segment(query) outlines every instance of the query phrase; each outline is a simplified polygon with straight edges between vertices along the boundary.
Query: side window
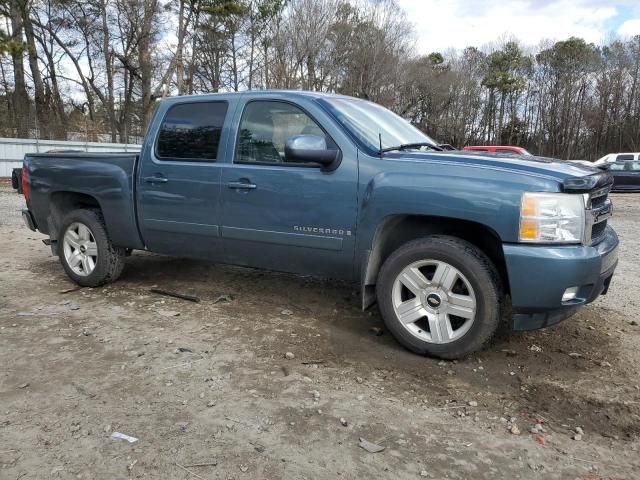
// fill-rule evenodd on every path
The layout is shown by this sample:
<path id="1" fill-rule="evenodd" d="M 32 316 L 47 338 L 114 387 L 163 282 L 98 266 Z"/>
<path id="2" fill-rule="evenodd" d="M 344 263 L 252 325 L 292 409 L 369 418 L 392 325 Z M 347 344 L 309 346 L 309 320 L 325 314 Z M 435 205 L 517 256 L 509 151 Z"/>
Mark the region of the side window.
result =
<path id="1" fill-rule="evenodd" d="M 621 154 L 616 156 L 616 161 L 623 161 L 634 160 L 634 155 L 632 154 Z"/>
<path id="2" fill-rule="evenodd" d="M 623 171 L 625 168 L 625 163 L 621 162 L 617 162 L 615 163 L 611 163 L 609 169 L 611 171 Z"/>
<path id="3" fill-rule="evenodd" d="M 324 138 L 329 149 L 338 149 L 335 144 L 327 134 L 320 128 L 318 124 L 303 111 L 297 107 L 288 103 L 273 101 L 252 101 L 246 105 L 240 124 L 235 159 L 235 163 L 286 163 L 285 152 L 285 145 L 289 137 L 302 134 L 316 135 Z"/>
<path id="4" fill-rule="evenodd" d="M 629 162 L 630 164 L 630 170 L 636 172 L 640 172 L 640 161 L 635 161 L 633 162 Z"/>
<path id="5" fill-rule="evenodd" d="M 156 148 L 156 156 L 161 160 L 210 161 L 216 160 L 222 128 L 227 110 L 227 102 L 199 102 L 173 105 L 167 112 L 159 130 Z"/>

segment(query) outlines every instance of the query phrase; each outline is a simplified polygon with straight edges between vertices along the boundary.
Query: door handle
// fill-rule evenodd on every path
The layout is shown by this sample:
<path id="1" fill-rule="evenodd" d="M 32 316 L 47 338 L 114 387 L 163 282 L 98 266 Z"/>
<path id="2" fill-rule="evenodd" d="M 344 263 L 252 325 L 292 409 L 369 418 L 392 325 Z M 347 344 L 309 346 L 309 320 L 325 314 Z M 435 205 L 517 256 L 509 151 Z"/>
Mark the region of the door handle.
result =
<path id="1" fill-rule="evenodd" d="M 233 189 L 243 189 L 252 190 L 257 188 L 257 186 L 258 185 L 247 182 L 239 181 L 235 181 L 237 182 L 230 182 L 226 184 L 228 188 Z"/>
<path id="2" fill-rule="evenodd" d="M 150 184 L 157 183 L 167 183 L 168 181 L 169 180 L 165 177 L 159 176 L 153 176 L 149 177 L 145 177 L 143 180 L 147 183 L 152 183 Z"/>

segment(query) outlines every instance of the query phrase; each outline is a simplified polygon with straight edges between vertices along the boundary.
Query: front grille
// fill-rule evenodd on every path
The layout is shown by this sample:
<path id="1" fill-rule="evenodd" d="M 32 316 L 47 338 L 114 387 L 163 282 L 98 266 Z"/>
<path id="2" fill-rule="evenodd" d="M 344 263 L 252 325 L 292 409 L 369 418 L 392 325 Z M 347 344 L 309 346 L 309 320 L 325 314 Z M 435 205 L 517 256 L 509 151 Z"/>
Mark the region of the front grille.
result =
<path id="1" fill-rule="evenodd" d="M 589 193 L 587 201 L 586 223 L 585 234 L 585 243 L 591 245 L 596 244 L 603 240 L 608 220 L 612 213 L 612 205 L 608 196 L 610 187 L 606 187 Z"/>

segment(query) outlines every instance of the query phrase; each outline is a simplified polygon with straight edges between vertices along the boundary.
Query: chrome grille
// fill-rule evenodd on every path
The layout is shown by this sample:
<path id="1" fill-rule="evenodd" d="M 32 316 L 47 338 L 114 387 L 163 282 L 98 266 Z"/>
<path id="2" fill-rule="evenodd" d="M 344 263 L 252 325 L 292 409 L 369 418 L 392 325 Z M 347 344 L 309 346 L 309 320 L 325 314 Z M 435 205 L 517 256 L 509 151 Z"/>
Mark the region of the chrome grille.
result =
<path id="1" fill-rule="evenodd" d="M 599 243 L 604 237 L 608 219 L 612 214 L 613 209 L 611 201 L 608 197 L 610 187 L 605 187 L 585 195 L 586 199 L 586 215 L 585 236 L 584 243 L 588 245 L 593 245 Z"/>

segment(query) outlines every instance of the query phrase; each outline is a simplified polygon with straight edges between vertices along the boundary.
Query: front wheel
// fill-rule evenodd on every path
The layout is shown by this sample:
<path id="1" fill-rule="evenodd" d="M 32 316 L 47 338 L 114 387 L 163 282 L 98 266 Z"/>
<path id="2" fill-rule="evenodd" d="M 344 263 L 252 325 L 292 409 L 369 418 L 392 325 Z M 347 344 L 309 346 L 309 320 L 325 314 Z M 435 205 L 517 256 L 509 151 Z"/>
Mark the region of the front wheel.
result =
<path id="1" fill-rule="evenodd" d="M 432 236 L 407 243 L 389 256 L 380 270 L 377 285 L 377 298 L 383 318 L 388 329 L 399 342 L 416 353 L 447 359 L 461 358 L 480 349 L 493 337 L 500 320 L 501 284 L 498 272 L 486 255 L 470 243 L 454 237 Z"/>
<path id="2" fill-rule="evenodd" d="M 80 286 L 95 287 L 117 280 L 124 266 L 125 249 L 114 247 L 109 238 L 101 213 L 95 210 L 79 209 L 70 212 L 63 218 L 58 238 L 58 253 L 62 266 L 69 277 Z"/>

